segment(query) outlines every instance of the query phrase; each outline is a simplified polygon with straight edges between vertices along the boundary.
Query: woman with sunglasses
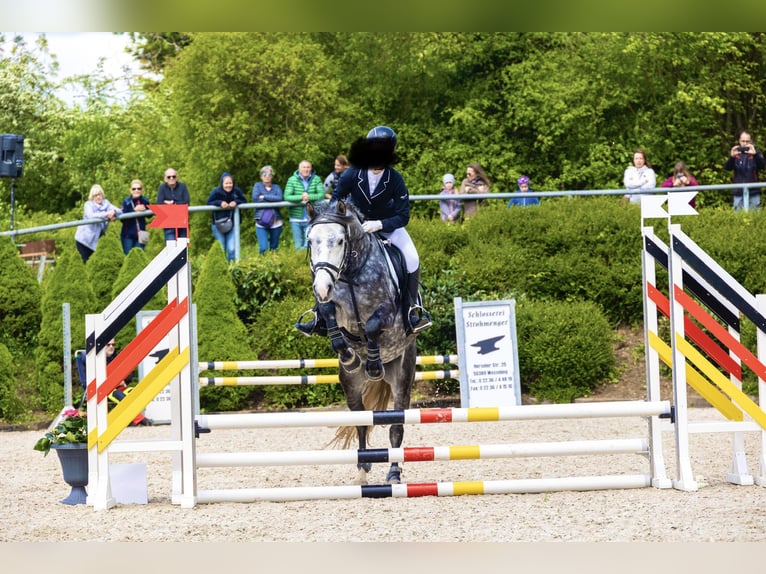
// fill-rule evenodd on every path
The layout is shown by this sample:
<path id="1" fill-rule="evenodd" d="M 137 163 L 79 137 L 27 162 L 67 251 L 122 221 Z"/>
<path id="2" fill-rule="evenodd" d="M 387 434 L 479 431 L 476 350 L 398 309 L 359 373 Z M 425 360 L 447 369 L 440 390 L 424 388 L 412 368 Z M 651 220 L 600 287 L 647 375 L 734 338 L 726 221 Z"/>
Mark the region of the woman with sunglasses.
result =
<path id="1" fill-rule="evenodd" d="M 124 253 L 127 255 L 131 249 L 136 248 L 145 249 L 145 243 L 139 242 L 139 236 L 145 235 L 139 232 L 146 232 L 146 217 L 133 218 L 122 219 L 121 241 Z M 123 214 L 148 211 L 150 202 L 143 194 L 143 186 L 142 181 L 138 179 L 133 179 L 130 185 L 130 196 L 123 200 L 122 205 L 122 210 Z"/>

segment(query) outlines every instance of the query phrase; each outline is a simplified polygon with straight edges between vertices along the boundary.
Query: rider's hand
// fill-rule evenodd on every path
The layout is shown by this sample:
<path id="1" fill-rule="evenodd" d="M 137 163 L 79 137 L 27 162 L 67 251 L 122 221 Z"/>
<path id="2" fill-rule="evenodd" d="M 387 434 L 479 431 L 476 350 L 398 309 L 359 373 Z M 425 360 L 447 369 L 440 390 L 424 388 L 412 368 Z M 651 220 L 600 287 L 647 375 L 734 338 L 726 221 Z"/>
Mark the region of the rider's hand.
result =
<path id="1" fill-rule="evenodd" d="M 369 220 L 364 222 L 363 222 L 362 226 L 364 231 L 367 233 L 373 233 L 382 230 L 382 222 L 378 220 Z"/>

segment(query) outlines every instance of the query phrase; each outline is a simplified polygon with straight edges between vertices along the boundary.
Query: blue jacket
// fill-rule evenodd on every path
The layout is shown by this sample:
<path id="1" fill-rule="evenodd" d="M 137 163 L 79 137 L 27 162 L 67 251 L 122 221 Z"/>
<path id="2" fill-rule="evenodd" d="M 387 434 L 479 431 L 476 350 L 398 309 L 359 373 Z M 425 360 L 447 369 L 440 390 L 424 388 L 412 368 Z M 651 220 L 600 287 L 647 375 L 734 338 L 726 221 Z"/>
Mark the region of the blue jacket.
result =
<path id="1" fill-rule="evenodd" d="M 221 177 L 221 183 L 215 188 L 211 192 L 207 200 L 207 205 L 214 205 L 220 207 L 223 201 L 228 202 L 235 201 L 238 206 L 245 202 L 245 197 L 241 189 L 234 184 L 231 192 L 227 192 L 223 189 L 222 184 L 224 177 L 231 177 L 229 173 L 224 172 Z M 227 209 L 222 211 L 213 211 L 212 216 L 213 222 L 220 219 L 225 219 L 231 216 L 231 210 Z"/>
<path id="2" fill-rule="evenodd" d="M 381 220 L 383 232 L 391 232 L 408 224 L 410 208 L 408 190 L 400 173 L 391 167 L 385 168 L 375 189 L 370 192 L 366 169 L 351 167 L 344 171 L 332 195 L 332 199 L 336 200 L 345 199 L 350 196 L 354 205 L 362 212 L 367 220 Z"/>
<path id="3" fill-rule="evenodd" d="M 518 197 L 511 197 L 506 207 L 519 206 L 523 207 L 525 206 L 540 205 L 539 198 L 535 197 L 529 197 L 524 194 L 527 192 L 522 192 L 517 189 Z M 531 191 L 531 189 L 527 191 Z"/>
<path id="4" fill-rule="evenodd" d="M 138 229 L 142 230 L 146 230 L 146 217 L 140 217 L 138 218 L 122 220 L 122 224 L 121 237 L 136 240 L 138 239 Z M 147 207 L 146 214 L 151 215 L 151 211 L 147 211 L 151 202 L 142 194 L 135 202 L 131 196 L 122 201 L 122 210 L 123 214 L 132 213 L 136 212 L 135 206 L 141 204 Z"/>
<path id="5" fill-rule="evenodd" d="M 277 202 L 283 200 L 283 192 L 281 188 L 278 184 L 272 183 L 271 190 L 267 191 L 263 182 L 257 182 L 253 187 L 251 198 L 253 203 L 266 202 Z M 265 208 L 260 208 L 255 210 L 254 217 L 257 221 L 260 219 Z M 281 221 L 281 215 L 278 208 L 274 208 L 277 214 L 276 221 Z M 263 194 L 263 199 L 259 198 Z"/>

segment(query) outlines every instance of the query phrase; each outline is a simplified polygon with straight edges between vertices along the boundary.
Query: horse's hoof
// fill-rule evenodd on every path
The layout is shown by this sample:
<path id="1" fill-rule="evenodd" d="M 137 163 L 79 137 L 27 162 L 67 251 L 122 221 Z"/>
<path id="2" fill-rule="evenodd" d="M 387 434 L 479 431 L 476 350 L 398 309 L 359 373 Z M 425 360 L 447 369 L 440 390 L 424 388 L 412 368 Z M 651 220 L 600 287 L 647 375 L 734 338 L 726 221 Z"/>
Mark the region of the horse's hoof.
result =
<path id="1" fill-rule="evenodd" d="M 347 373 L 352 374 L 356 372 L 360 369 L 361 365 L 361 360 L 358 355 L 349 349 L 349 354 L 348 358 L 344 358 L 342 354 L 340 357 L 340 363 L 343 368 Z"/>
<path id="2" fill-rule="evenodd" d="M 399 471 L 393 472 L 395 471 L 389 471 L 389 472 L 386 477 L 386 484 L 400 484 L 401 482 L 401 475 Z"/>
<path id="3" fill-rule="evenodd" d="M 367 377 L 371 380 L 375 381 L 383 379 L 385 376 L 385 371 L 383 366 L 380 361 L 370 362 L 368 361 L 365 367 Z"/>
<path id="4" fill-rule="evenodd" d="M 354 484 L 359 485 L 366 485 L 368 484 L 367 477 L 367 471 L 364 471 L 366 470 L 360 468 L 358 472 L 357 477 L 354 482 Z"/>

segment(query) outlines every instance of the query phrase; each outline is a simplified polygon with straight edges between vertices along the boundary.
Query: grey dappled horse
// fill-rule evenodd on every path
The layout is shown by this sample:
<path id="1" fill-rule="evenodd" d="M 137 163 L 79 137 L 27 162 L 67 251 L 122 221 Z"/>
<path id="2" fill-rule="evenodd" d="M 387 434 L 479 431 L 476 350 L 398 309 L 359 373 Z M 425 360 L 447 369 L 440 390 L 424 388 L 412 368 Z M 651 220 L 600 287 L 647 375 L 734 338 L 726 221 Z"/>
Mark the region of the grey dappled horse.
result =
<path id="1" fill-rule="evenodd" d="M 333 349 L 338 353 L 340 365 L 339 376 L 349 410 L 386 410 L 393 393 L 393 409 L 408 409 L 415 375 L 417 352 L 415 335 L 406 333 L 396 279 L 388 265 L 381 241 L 373 234 L 364 233 L 361 223 L 361 217 L 353 205 L 335 200 L 320 213 L 309 207 L 310 225 L 308 235 L 314 294 L 326 322 Z M 404 431 L 402 424 L 392 424 L 389 431 L 390 446 L 395 448 L 401 447 Z M 354 427 L 342 427 L 335 436 L 347 449 L 353 437 Z M 392 463 L 386 477 L 386 483 L 400 483 L 401 473 L 398 463 Z M 366 485 L 371 463 L 359 463 L 358 483 Z M 356 427 L 360 450 L 366 448 L 368 426 Z"/>

